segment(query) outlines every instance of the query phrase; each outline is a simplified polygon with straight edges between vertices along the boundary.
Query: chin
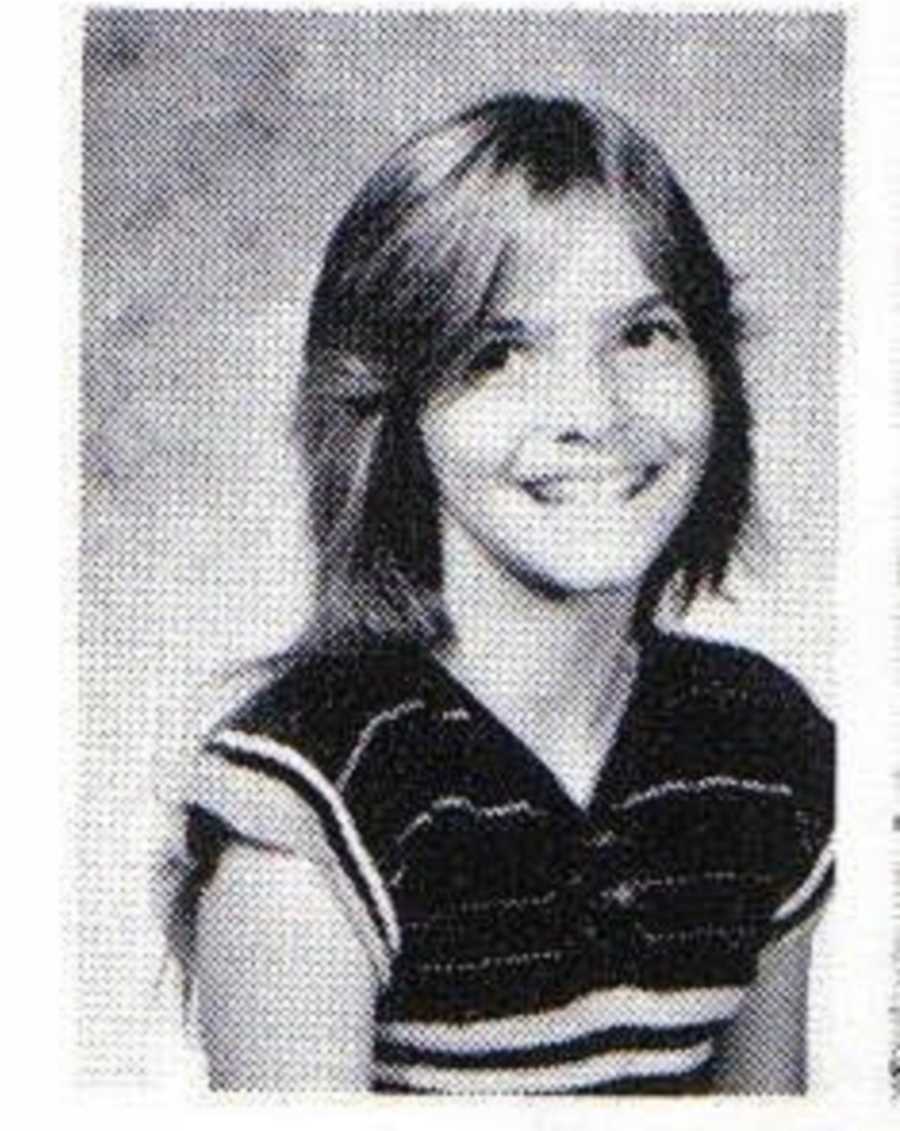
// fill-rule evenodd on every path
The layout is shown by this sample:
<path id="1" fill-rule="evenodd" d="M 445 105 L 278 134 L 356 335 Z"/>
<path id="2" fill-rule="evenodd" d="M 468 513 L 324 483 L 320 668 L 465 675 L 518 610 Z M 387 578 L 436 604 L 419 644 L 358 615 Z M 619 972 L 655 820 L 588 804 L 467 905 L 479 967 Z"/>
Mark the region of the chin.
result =
<path id="1" fill-rule="evenodd" d="M 554 568 L 538 568 L 531 566 L 513 567 L 512 571 L 522 583 L 534 592 L 555 600 L 637 590 L 651 563 L 619 564 L 605 569 L 593 568 L 587 571 L 584 567 Z"/>
<path id="2" fill-rule="evenodd" d="M 518 547 L 519 552 L 503 555 L 507 570 L 534 591 L 558 598 L 625 591 L 638 591 L 648 573 L 668 545 L 674 531 L 668 523 L 651 532 L 645 530 L 643 538 L 638 531 L 630 538 L 620 538 L 614 546 L 609 539 L 573 539 L 569 546 L 534 545 Z"/>

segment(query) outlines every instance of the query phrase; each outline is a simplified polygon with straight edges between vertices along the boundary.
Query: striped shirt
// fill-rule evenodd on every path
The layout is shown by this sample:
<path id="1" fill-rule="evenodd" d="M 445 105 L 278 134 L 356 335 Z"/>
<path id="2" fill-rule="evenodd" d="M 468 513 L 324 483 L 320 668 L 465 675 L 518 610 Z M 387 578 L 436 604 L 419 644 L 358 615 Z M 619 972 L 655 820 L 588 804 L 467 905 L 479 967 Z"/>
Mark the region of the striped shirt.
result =
<path id="1" fill-rule="evenodd" d="M 374 1075 L 379 1090 L 466 1093 L 678 1092 L 704 1090 L 715 1069 L 718 1038 L 737 1014 L 765 944 L 812 919 L 832 880 L 829 838 L 833 811 L 832 727 L 793 679 L 753 652 L 658 633 L 645 645 L 623 723 L 588 805 L 577 805 L 542 761 L 433 659 L 409 649 L 299 664 L 214 730 L 196 763 L 188 804 L 194 846 L 210 829 L 294 850 L 319 865 L 367 949 L 379 977 Z"/>

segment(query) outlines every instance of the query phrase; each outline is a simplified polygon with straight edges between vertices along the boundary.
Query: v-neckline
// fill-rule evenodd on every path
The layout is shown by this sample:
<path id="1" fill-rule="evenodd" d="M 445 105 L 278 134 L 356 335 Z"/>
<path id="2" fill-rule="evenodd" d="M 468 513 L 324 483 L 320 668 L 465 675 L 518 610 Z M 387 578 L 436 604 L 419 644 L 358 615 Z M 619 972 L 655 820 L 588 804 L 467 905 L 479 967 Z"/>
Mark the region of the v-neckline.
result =
<path id="1" fill-rule="evenodd" d="M 486 731 L 492 739 L 491 747 L 512 755 L 515 769 L 526 774 L 540 787 L 542 795 L 555 798 L 567 815 L 576 815 L 579 822 L 590 823 L 607 807 L 616 793 L 615 782 L 622 777 L 622 770 L 629 762 L 630 736 L 648 685 L 647 669 L 657 636 L 655 631 L 639 648 L 633 677 L 624 707 L 603 764 L 598 771 L 587 799 L 583 804 L 567 787 L 559 776 L 526 740 L 504 721 L 471 689 L 430 652 L 425 655 L 435 677 L 469 713 L 470 719 L 479 730 Z"/>

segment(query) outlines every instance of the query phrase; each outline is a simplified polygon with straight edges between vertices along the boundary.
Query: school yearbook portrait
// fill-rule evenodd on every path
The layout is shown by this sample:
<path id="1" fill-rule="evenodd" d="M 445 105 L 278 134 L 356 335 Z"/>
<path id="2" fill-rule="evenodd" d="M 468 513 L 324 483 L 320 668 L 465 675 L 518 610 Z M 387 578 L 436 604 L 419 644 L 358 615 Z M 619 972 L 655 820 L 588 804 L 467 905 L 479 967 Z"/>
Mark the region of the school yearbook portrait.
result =
<path id="1" fill-rule="evenodd" d="M 81 662 L 79 1055 L 86 1080 L 188 1081 L 201 1090 L 555 1096 L 789 1095 L 829 1086 L 821 1050 L 830 967 L 823 961 L 835 875 L 835 595 L 844 18 L 839 11 L 346 11 L 91 8 L 83 22 L 82 494 Z"/>

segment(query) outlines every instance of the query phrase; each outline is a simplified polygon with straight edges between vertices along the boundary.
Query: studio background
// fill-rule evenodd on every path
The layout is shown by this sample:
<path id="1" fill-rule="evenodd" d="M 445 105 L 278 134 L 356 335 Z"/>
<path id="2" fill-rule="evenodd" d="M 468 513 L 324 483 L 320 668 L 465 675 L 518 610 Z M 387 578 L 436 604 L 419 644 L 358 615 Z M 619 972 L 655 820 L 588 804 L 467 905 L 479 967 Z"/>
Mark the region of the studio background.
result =
<path id="1" fill-rule="evenodd" d="M 698 604 L 686 626 L 760 649 L 798 675 L 828 711 L 836 709 L 833 650 L 837 483 L 837 386 L 843 29 L 839 14 L 651 15 L 556 13 L 303 14 L 287 12 L 96 11 L 86 17 L 83 74 L 82 532 L 80 590 L 80 753 L 76 773 L 76 988 L 80 1071 L 84 1082 L 169 1084 L 182 1078 L 177 991 L 169 973 L 158 980 L 165 950 L 149 896 L 149 862 L 164 832 L 152 791 L 165 783 L 208 705 L 196 689 L 232 664 L 264 655 L 295 637 L 305 615 L 309 552 L 303 531 L 303 480 L 288 436 L 309 294 L 328 233 L 366 174 L 409 131 L 489 93 L 519 87 L 601 98 L 646 130 L 670 157 L 740 283 L 738 301 L 748 316 L 747 379 L 757 420 L 758 488 L 770 546 L 752 573 L 739 567 L 730 579 L 731 600 Z"/>

